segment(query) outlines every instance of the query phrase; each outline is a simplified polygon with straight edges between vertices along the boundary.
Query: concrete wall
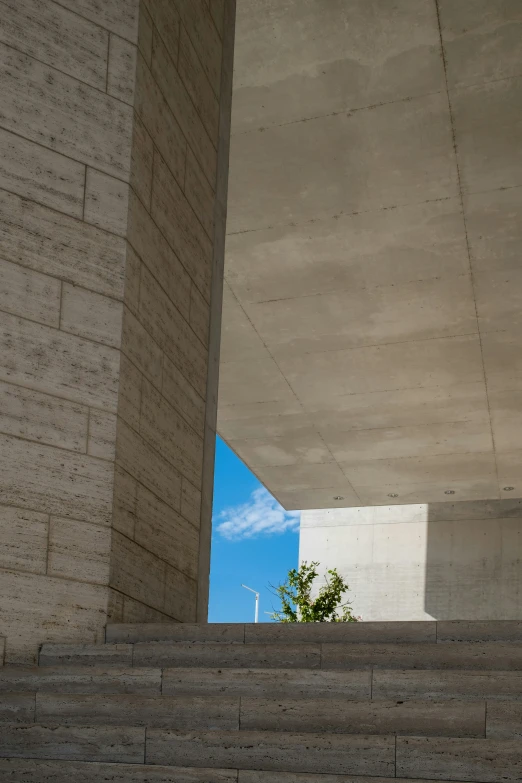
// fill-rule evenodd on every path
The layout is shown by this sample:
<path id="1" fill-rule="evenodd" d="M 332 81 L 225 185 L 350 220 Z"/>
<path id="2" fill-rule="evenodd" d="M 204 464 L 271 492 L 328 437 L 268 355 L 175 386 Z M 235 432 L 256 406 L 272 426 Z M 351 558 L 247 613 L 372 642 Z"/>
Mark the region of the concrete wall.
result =
<path id="1" fill-rule="evenodd" d="M 151 619 L 193 620 L 205 613 L 210 519 L 207 498 L 212 482 L 212 433 L 215 428 L 218 346 L 209 336 L 210 319 L 219 319 L 223 256 L 234 12 L 232 0 L 108 0 L 101 4 L 95 0 L 9 0 L 3 4 L 0 37 L 0 140 L 3 153 L 0 168 L 0 487 L 0 636 L 6 636 L 6 661 L 33 661 L 37 644 L 45 640 L 99 640 L 107 617 L 130 622 Z M 202 517 L 202 490 L 207 499 Z"/>
<path id="2" fill-rule="evenodd" d="M 503 500 L 304 511 L 301 517 L 300 561 L 319 561 L 323 569 L 336 567 L 347 580 L 351 589 L 350 596 L 355 612 L 367 620 L 490 619 L 522 619 L 522 500 Z"/>

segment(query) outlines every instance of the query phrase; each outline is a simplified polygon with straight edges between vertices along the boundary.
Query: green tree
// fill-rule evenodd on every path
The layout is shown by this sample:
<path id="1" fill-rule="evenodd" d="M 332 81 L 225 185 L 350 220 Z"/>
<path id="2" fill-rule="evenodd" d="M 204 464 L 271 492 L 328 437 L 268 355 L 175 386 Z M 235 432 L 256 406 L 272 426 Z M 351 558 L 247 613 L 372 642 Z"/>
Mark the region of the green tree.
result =
<path id="1" fill-rule="evenodd" d="M 362 618 L 353 615 L 351 605 L 347 602 L 342 603 L 342 597 L 349 589 L 348 585 L 335 569 L 327 570 L 326 584 L 321 587 L 315 599 L 311 595 L 313 582 L 317 578 L 319 563 L 313 562 L 309 564 L 305 562 L 297 569 L 291 569 L 284 583 L 273 589 L 274 594 L 279 597 L 281 604 L 281 609 L 272 613 L 272 618 L 282 623 L 301 622 L 356 622 Z"/>

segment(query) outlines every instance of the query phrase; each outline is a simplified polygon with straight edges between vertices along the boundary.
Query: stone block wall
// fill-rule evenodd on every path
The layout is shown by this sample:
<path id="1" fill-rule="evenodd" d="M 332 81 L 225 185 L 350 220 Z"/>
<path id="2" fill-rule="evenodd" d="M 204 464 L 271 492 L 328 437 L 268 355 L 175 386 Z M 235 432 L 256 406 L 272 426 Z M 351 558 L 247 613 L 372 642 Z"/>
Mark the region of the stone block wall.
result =
<path id="1" fill-rule="evenodd" d="M 193 620 L 204 617 L 208 584 L 209 508 L 202 515 L 202 493 L 207 497 L 212 484 L 212 446 L 219 341 L 211 340 L 208 324 L 220 321 L 234 8 L 229 0 L 177 0 L 9 0 L 3 5 L 0 44 L 0 402 L 0 637 L 6 637 L 6 661 L 32 661 L 40 641 L 99 641 L 107 618 L 132 622 L 151 619 Z"/>

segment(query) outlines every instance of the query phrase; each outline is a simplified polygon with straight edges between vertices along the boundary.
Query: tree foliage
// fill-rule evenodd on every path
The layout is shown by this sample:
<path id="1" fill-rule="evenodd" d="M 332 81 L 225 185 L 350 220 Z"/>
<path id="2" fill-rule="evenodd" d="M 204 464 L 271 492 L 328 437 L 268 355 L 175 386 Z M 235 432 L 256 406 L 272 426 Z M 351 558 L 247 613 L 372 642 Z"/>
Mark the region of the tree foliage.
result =
<path id="1" fill-rule="evenodd" d="M 312 598 L 312 585 L 318 574 L 319 562 L 303 562 L 299 568 L 290 570 L 285 582 L 272 590 L 279 597 L 281 604 L 281 609 L 273 613 L 272 618 L 282 623 L 301 622 L 357 622 L 360 618 L 353 615 L 350 603 L 342 601 L 342 597 L 350 588 L 335 568 L 328 570 L 324 585 L 320 588 L 315 598 Z"/>

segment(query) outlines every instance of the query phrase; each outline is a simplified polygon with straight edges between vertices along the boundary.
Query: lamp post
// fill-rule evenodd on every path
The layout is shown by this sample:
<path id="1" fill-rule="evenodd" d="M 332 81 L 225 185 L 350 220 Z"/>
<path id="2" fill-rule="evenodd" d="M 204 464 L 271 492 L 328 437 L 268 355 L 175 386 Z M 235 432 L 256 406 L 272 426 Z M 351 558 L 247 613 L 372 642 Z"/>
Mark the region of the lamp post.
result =
<path id="1" fill-rule="evenodd" d="M 241 584 L 242 587 L 246 589 L 255 594 L 255 617 L 254 622 L 257 623 L 259 622 L 259 601 L 260 593 L 247 586 L 243 584 Z"/>

